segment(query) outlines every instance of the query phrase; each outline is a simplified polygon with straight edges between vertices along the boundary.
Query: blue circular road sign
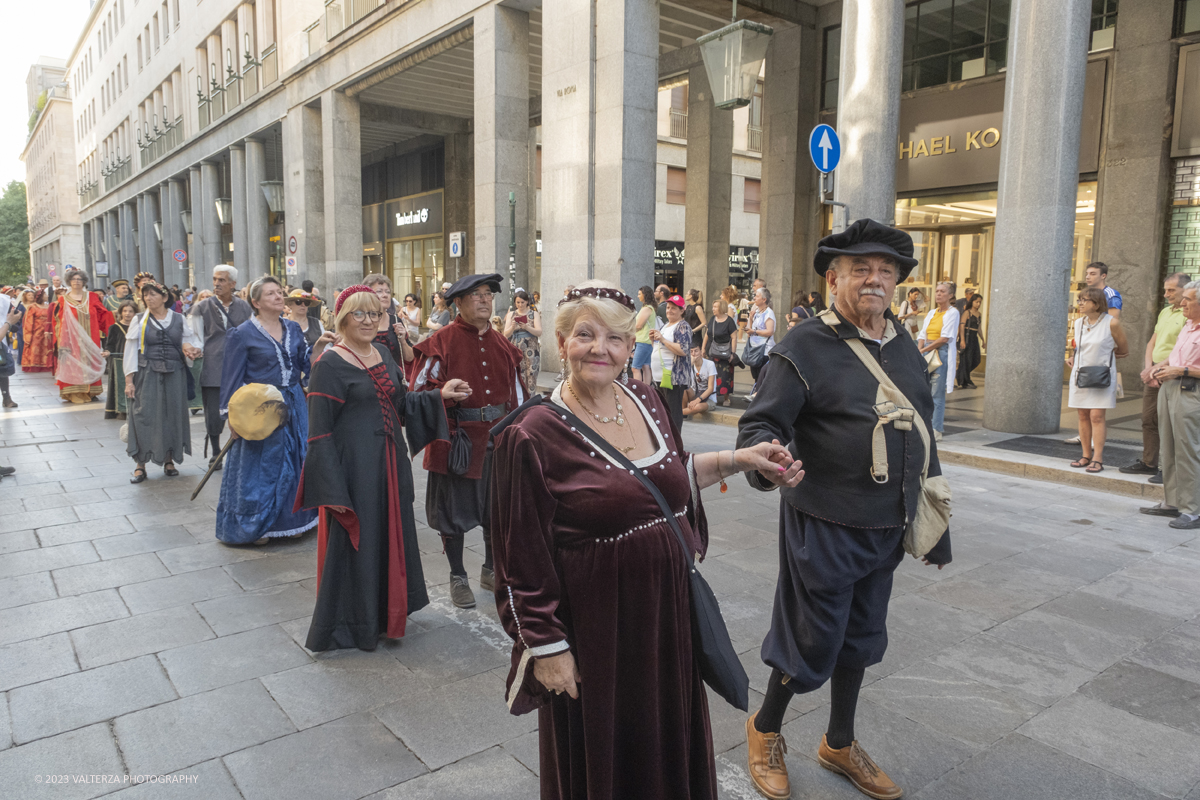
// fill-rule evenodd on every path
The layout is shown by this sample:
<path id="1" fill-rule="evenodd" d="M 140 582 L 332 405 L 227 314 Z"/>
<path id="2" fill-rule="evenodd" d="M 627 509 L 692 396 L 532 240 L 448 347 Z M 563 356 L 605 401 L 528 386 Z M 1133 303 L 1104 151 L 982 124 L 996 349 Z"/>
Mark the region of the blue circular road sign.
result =
<path id="1" fill-rule="evenodd" d="M 830 125 L 820 124 L 813 129 L 809 141 L 809 151 L 811 159 L 818 170 L 823 173 L 828 173 L 833 171 L 840 161 L 841 149 L 840 141 L 835 131 Z"/>

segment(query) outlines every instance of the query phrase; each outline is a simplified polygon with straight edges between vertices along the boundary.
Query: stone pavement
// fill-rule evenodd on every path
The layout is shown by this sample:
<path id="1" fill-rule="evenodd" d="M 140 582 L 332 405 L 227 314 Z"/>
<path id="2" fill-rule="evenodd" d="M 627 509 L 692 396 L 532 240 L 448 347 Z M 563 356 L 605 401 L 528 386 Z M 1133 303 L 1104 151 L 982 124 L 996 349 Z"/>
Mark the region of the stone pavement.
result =
<path id="1" fill-rule="evenodd" d="M 216 482 L 189 504 L 202 459 L 187 460 L 174 480 L 153 469 L 149 481 L 134 487 L 116 423 L 103 421 L 101 405 L 63 407 L 46 376 L 17 376 L 12 389 L 21 409 L 0 414 L 0 461 L 20 470 L 0 488 L 0 796 L 20 798 L 248 798 L 536 798 L 537 717 L 511 717 L 502 702 L 509 647 L 491 602 L 463 612 L 447 602 L 447 570 L 437 537 L 422 525 L 419 534 L 433 605 L 412 615 L 408 635 L 376 650 L 313 655 L 302 646 L 313 602 L 315 537 L 258 548 L 228 548 L 212 538 Z M 869 670 L 859 707 L 858 736 L 874 758 L 918 800 L 1131 800 L 1200 797 L 1200 538 L 1139 514 L 1134 499 L 952 466 L 955 562 L 941 572 L 907 558 L 896 574 L 887 658 Z M 716 592 L 759 703 L 768 676 L 757 652 L 768 625 L 776 566 L 776 501 L 734 480 L 728 493 L 705 492 L 712 544 L 702 570 Z M 818 768 L 814 753 L 827 719 L 828 689 L 796 698 L 787 717 L 788 761 L 797 798 L 861 798 L 842 778 Z M 744 714 L 710 700 L 721 798 L 756 798 L 745 776 Z M 684 437 L 696 451 L 730 446 L 734 433 L 729 427 L 687 423 Z M 190 783 L 125 787 L 94 776 L 183 775 Z M 479 536 L 468 555 L 472 576 L 479 574 Z"/>

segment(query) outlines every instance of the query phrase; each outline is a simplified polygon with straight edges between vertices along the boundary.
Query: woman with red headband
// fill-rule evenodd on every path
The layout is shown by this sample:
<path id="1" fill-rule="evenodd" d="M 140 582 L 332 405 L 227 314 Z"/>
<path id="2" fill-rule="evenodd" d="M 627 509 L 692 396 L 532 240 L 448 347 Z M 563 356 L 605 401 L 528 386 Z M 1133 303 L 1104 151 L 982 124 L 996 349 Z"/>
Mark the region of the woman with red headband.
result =
<path id="1" fill-rule="evenodd" d="M 449 438 L 444 402 L 467 399 L 471 390 L 463 380 L 448 380 L 439 392 L 409 392 L 388 347 L 375 341 L 379 319 L 385 312 L 378 296 L 366 285 L 348 287 L 335 301 L 335 329 L 341 340 L 313 366 L 309 386 L 309 446 L 296 503 L 297 508 L 316 509 L 319 515 L 318 562 L 318 597 L 305 647 L 315 651 L 352 647 L 374 651 L 380 636 L 398 638 L 404 635 L 407 615 L 428 604 L 413 514 L 414 488 L 409 456 L 400 427 L 404 428 L 414 454 L 432 440 Z"/>

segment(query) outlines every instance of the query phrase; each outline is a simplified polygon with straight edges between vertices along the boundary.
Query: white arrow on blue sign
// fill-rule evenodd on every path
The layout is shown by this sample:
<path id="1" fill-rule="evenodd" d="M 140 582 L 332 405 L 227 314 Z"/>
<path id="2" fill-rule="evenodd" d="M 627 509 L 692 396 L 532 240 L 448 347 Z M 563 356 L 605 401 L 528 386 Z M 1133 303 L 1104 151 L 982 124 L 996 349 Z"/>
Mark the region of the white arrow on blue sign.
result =
<path id="1" fill-rule="evenodd" d="M 809 144 L 810 157 L 818 170 L 823 173 L 832 172 L 837 166 L 840 160 L 841 150 L 840 141 L 835 130 L 830 126 L 823 123 L 814 128 L 810 135 Z"/>

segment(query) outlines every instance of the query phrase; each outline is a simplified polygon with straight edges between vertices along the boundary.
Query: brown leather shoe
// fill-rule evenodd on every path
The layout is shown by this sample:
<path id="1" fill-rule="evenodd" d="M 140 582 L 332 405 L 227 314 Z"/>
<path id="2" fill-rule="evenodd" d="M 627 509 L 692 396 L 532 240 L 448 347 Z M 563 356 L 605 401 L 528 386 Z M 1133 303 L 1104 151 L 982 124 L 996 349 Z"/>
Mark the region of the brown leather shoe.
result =
<path id="1" fill-rule="evenodd" d="M 784 737 L 780 734 L 759 732 L 754 726 L 756 713 L 746 721 L 748 749 L 748 769 L 752 783 L 759 793 L 772 800 L 786 800 L 791 797 L 790 784 L 784 758 L 787 749 Z"/>
<path id="2" fill-rule="evenodd" d="M 903 792 L 873 761 L 855 739 L 849 747 L 838 749 L 830 748 L 823 734 L 818 753 L 818 761 L 822 767 L 847 777 L 858 790 L 877 800 L 894 800 L 902 796 Z"/>

